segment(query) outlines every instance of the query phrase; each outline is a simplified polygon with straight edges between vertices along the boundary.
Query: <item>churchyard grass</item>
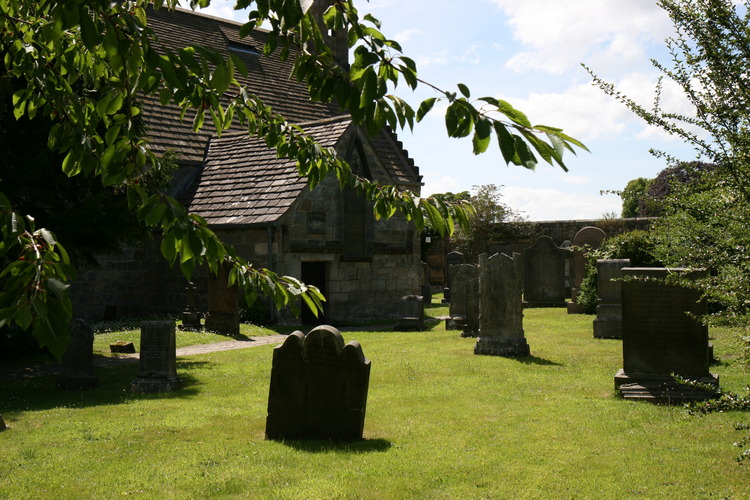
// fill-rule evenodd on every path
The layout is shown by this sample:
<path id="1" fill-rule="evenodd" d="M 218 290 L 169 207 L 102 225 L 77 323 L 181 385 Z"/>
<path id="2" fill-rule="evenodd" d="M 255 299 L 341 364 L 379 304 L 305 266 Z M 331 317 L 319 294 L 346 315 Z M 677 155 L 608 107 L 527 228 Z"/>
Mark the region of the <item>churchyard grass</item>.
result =
<path id="1" fill-rule="evenodd" d="M 683 408 L 627 401 L 614 396 L 613 376 L 622 363 L 620 341 L 593 339 L 592 316 L 568 315 L 561 309 L 526 309 L 523 327 L 533 356 L 516 359 L 473 355 L 474 339 L 463 339 L 434 321 L 426 332 L 361 331 L 343 333 L 345 340 L 359 340 L 372 365 L 364 441 L 345 444 L 321 442 L 273 442 L 263 440 L 273 345 L 178 358 L 177 368 L 187 387 L 175 393 L 132 395 L 127 388 L 138 372 L 135 364 L 97 370 L 101 387 L 95 391 L 65 392 L 54 389 L 54 377 L 3 380 L 0 389 L 0 412 L 11 429 L 0 434 L 0 498 L 201 498 L 232 497 L 269 498 L 748 498 L 750 471 L 734 461 L 740 450 L 731 444 L 743 435 L 734 430 L 734 422 L 748 422 L 747 414 L 732 412 L 692 416 Z M 714 366 L 724 388 L 740 392 L 749 379 L 740 365 L 723 363 Z M 717 355 L 727 359 L 738 354 L 726 331 L 712 330 Z M 444 314 L 442 307 L 432 306 L 429 314 Z"/>

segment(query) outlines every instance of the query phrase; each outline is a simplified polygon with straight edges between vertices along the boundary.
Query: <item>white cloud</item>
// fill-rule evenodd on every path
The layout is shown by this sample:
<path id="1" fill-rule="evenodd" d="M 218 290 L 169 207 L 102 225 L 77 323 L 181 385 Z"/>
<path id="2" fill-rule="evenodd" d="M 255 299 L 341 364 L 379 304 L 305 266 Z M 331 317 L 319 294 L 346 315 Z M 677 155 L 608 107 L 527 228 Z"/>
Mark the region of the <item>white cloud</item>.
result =
<path id="1" fill-rule="evenodd" d="M 514 38 L 524 45 L 525 50 L 515 55 L 507 62 L 507 66 L 518 72 L 539 70 L 559 75 L 582 61 L 589 62 L 596 67 L 621 68 L 640 63 L 645 59 L 643 43 L 660 43 L 669 32 L 671 25 L 665 12 L 652 0 L 595 0 L 571 0 L 564 2 L 552 2 L 548 0 L 493 0 L 509 17 L 508 23 L 513 31 Z"/>
<path id="2" fill-rule="evenodd" d="M 540 189 L 509 186 L 503 189 L 503 202 L 513 209 L 524 212 L 530 220 L 540 221 L 545 220 L 590 219 L 594 213 L 596 218 L 605 213 L 614 212 L 621 213 L 621 203 L 620 198 L 614 195 L 582 194 L 564 192 L 554 189 Z"/>
<path id="3" fill-rule="evenodd" d="M 402 44 L 410 40 L 413 36 L 422 34 L 422 31 L 417 29 L 407 29 L 393 36 L 393 39 Z"/>
<path id="4" fill-rule="evenodd" d="M 423 186 L 421 193 L 421 197 L 428 197 L 435 193 L 458 192 L 465 190 L 461 187 L 461 183 L 455 178 L 448 176 L 444 176 L 432 181 L 429 176 L 425 176 L 425 186 Z"/>

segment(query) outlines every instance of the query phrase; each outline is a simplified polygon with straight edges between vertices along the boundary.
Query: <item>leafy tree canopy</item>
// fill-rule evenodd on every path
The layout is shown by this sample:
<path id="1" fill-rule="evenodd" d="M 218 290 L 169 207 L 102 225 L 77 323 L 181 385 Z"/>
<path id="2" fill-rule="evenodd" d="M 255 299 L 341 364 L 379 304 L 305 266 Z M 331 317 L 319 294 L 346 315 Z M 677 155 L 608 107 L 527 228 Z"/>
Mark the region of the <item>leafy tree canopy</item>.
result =
<path id="1" fill-rule="evenodd" d="M 246 70 L 234 56 L 226 59 L 210 48 L 194 45 L 175 51 L 158 52 L 147 20 L 147 8 L 175 8 L 179 0 L 122 0 L 0 0 L 0 41 L 3 51 L 2 72 L 22 83 L 11 99 L 15 119 L 40 117 L 50 122 L 47 145 L 60 158 L 59 167 L 67 177 L 93 176 L 105 187 L 121 190 L 140 221 L 162 233 L 161 254 L 190 278 L 197 266 L 206 264 L 213 273 L 224 261 L 231 264 L 230 282 L 242 286 L 249 302 L 261 291 L 279 306 L 295 307 L 297 297 L 316 310 L 323 299 L 318 290 L 245 261 L 218 239 L 201 217 L 189 213 L 173 198 L 146 189 L 140 181 L 146 170 L 162 172 L 166 165 L 151 150 L 138 124 L 143 96 L 157 96 L 163 104 L 176 104 L 198 130 L 209 118 L 218 134 L 237 121 L 252 135 L 260 137 L 281 156 L 292 158 L 312 189 L 328 175 L 336 175 L 342 186 L 353 186 L 373 203 L 376 217 L 389 217 L 399 212 L 422 228 L 425 216 L 439 232 L 452 232 L 456 221 L 467 223 L 465 207 L 434 199 L 420 200 L 413 194 L 353 176 L 348 165 L 331 150 L 323 148 L 238 83 L 234 75 Z M 249 19 L 240 30 L 240 36 L 263 24 L 270 27 L 271 35 L 264 51 L 267 57 L 278 47 L 285 58 L 293 46 L 300 51 L 294 62 L 294 77 L 306 83 L 313 99 L 335 102 L 373 134 L 387 124 L 394 129 L 414 126 L 442 100 L 446 106 L 445 125 L 449 137 L 471 137 L 473 153 L 486 152 L 494 137 L 505 162 L 533 169 L 540 159 L 565 169 L 563 151 L 586 147 L 554 127 L 534 124 L 508 102 L 491 97 L 473 97 L 464 83 L 445 91 L 419 79 L 414 61 L 402 54 L 400 45 L 383 34 L 375 17 L 360 14 L 351 0 L 333 0 L 323 16 L 325 30 L 344 30 L 354 57 L 349 69 L 336 64 L 314 16 L 297 0 L 237 0 L 236 9 L 247 9 Z M 0 194 L 2 290 L 0 294 L 0 325 L 12 323 L 32 330 L 37 339 L 59 357 L 65 349 L 71 308 L 66 287 L 75 274 L 66 251 L 52 231 L 40 228 L 31 217 L 16 212 L 9 198 Z M 437 93 L 414 108 L 389 92 L 400 83 L 410 88 L 428 84 Z M 190 7 L 206 7 L 210 0 L 190 0 Z"/>

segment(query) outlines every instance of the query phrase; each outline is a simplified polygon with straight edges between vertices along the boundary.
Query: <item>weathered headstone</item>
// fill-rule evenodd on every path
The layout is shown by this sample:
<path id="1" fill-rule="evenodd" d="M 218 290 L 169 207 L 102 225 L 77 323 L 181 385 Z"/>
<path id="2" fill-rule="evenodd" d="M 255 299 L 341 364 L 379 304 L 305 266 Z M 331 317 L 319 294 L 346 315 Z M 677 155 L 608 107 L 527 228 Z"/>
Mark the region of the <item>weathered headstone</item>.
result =
<path id="1" fill-rule="evenodd" d="M 195 296 L 197 289 L 193 282 L 189 282 L 185 288 L 187 305 L 181 316 L 181 324 L 179 328 L 186 331 L 200 331 L 202 328 L 201 322 L 202 316 L 195 304 Z"/>
<path id="2" fill-rule="evenodd" d="M 274 349 L 269 393 L 266 438 L 274 440 L 300 439 L 357 440 L 363 438 L 363 433 L 371 363 L 364 355 L 360 343 L 353 341 L 346 344 L 336 328 L 322 324 L 305 335 L 298 331 L 290 335 L 283 344 Z"/>
<path id="3" fill-rule="evenodd" d="M 464 255 L 460 252 L 456 251 L 452 251 L 446 255 L 446 270 L 447 282 L 446 286 L 444 290 L 444 297 L 443 302 L 451 302 L 451 275 L 450 271 L 452 266 L 457 265 L 463 264 L 464 260 Z"/>
<path id="4" fill-rule="evenodd" d="M 489 258 L 484 254 L 479 257 L 479 296 L 480 300 L 479 333 L 474 352 L 478 354 L 512 357 L 530 356 L 530 350 L 523 331 L 523 312 L 521 282 L 521 256 L 515 253 L 513 257 L 503 254 L 496 254 Z"/>
<path id="5" fill-rule="evenodd" d="M 707 272 L 678 269 L 651 268 L 622 268 L 623 340 L 623 368 L 615 375 L 615 386 L 626 399 L 644 399 L 662 402 L 679 402 L 692 399 L 706 399 L 712 396 L 711 392 L 679 385 L 673 379 L 673 374 L 708 385 L 718 386 L 718 377 L 709 372 L 708 339 L 708 329 L 697 318 L 706 314 L 706 302 L 702 300 L 700 291 L 676 282 L 666 281 L 670 277 L 681 275 L 690 280 L 705 276 Z"/>
<path id="6" fill-rule="evenodd" d="M 139 372 L 137 378 L 131 383 L 131 391 L 139 393 L 168 392 L 177 390 L 182 387 L 182 380 L 178 378 L 176 370 L 176 342 L 175 333 L 176 327 L 174 321 L 144 321 L 141 326 Z"/>
<path id="7" fill-rule="evenodd" d="M 408 295 L 400 298 L 399 311 L 399 320 L 394 330 L 401 331 L 418 331 L 424 329 L 424 305 L 423 298 L 418 295 Z"/>
<path id="8" fill-rule="evenodd" d="M 599 248 L 606 235 L 602 229 L 592 226 L 587 226 L 578 231 L 574 237 L 572 244 L 575 248 L 573 252 L 573 264 L 571 270 L 572 281 L 571 288 L 572 301 L 567 303 L 567 309 L 569 314 L 582 314 L 584 311 L 582 307 L 577 304 L 577 297 L 581 283 L 585 275 L 585 267 L 586 259 L 584 254 L 579 248 L 586 247 L 593 249 Z"/>
<path id="9" fill-rule="evenodd" d="M 231 336 L 239 334 L 239 293 L 237 285 L 227 286 L 230 269 L 230 265 L 224 264 L 219 267 L 217 274 L 210 274 L 208 282 L 208 312 L 205 319 L 205 329 L 211 332 L 215 332 Z"/>
<path id="10" fill-rule="evenodd" d="M 450 305 L 450 317 L 456 325 L 462 329 L 461 337 L 476 337 L 479 331 L 479 269 L 476 265 L 464 264 L 459 265 L 454 265 L 451 269 L 452 297 Z"/>
<path id="11" fill-rule="evenodd" d="M 593 323 L 594 338 L 622 338 L 622 292 L 621 269 L 630 266 L 630 259 L 599 259 L 597 263 L 597 276 L 598 282 L 597 286 L 598 300 L 596 311 L 597 316 Z"/>
<path id="12" fill-rule="evenodd" d="M 548 236 L 540 236 L 533 246 L 525 249 L 523 255 L 523 279 L 524 307 L 565 307 L 565 261 L 566 251 L 556 246 L 552 239 Z"/>
<path id="13" fill-rule="evenodd" d="M 61 361 L 61 372 L 57 379 L 57 387 L 64 389 L 86 389 L 98 387 L 98 377 L 94 375 L 93 356 L 93 349 L 94 333 L 88 322 L 79 318 L 72 318 L 69 328 L 70 334 L 70 340 Z"/>

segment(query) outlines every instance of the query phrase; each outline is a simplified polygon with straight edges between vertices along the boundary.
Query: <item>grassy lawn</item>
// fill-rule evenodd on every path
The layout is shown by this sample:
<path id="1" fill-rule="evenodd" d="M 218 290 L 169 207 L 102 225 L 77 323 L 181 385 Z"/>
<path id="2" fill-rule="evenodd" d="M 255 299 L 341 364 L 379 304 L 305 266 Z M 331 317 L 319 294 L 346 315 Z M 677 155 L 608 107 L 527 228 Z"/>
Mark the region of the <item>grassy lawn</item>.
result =
<path id="1" fill-rule="evenodd" d="M 731 444 L 744 435 L 734 430 L 734 422 L 748 422 L 747 414 L 732 412 L 691 417 L 685 409 L 625 401 L 614 396 L 613 375 L 622 366 L 620 341 L 593 339 L 591 316 L 567 315 L 562 309 L 526 310 L 524 328 L 533 356 L 524 360 L 473 355 L 473 339 L 464 339 L 436 323 L 431 331 L 402 333 L 387 331 L 345 332 L 344 339 L 360 341 L 372 367 L 364 441 L 345 445 L 322 442 L 268 442 L 263 439 L 273 345 L 180 358 L 177 370 L 188 386 L 175 394 L 135 395 L 127 391 L 138 369 L 133 365 L 98 370 L 100 389 L 88 392 L 64 392 L 54 389 L 54 377 L 3 380 L 0 389 L 0 412 L 11 429 L 0 434 L 0 498 L 106 498 L 128 496 L 139 498 L 654 498 L 749 498 L 750 469 L 735 462 L 740 450 Z M 740 365 L 723 363 L 713 367 L 725 389 L 742 391 L 749 378 Z M 736 353 L 727 333 L 712 330 L 717 356 L 728 360 Z M 444 308 L 432 307 L 431 315 L 444 314 Z"/>

